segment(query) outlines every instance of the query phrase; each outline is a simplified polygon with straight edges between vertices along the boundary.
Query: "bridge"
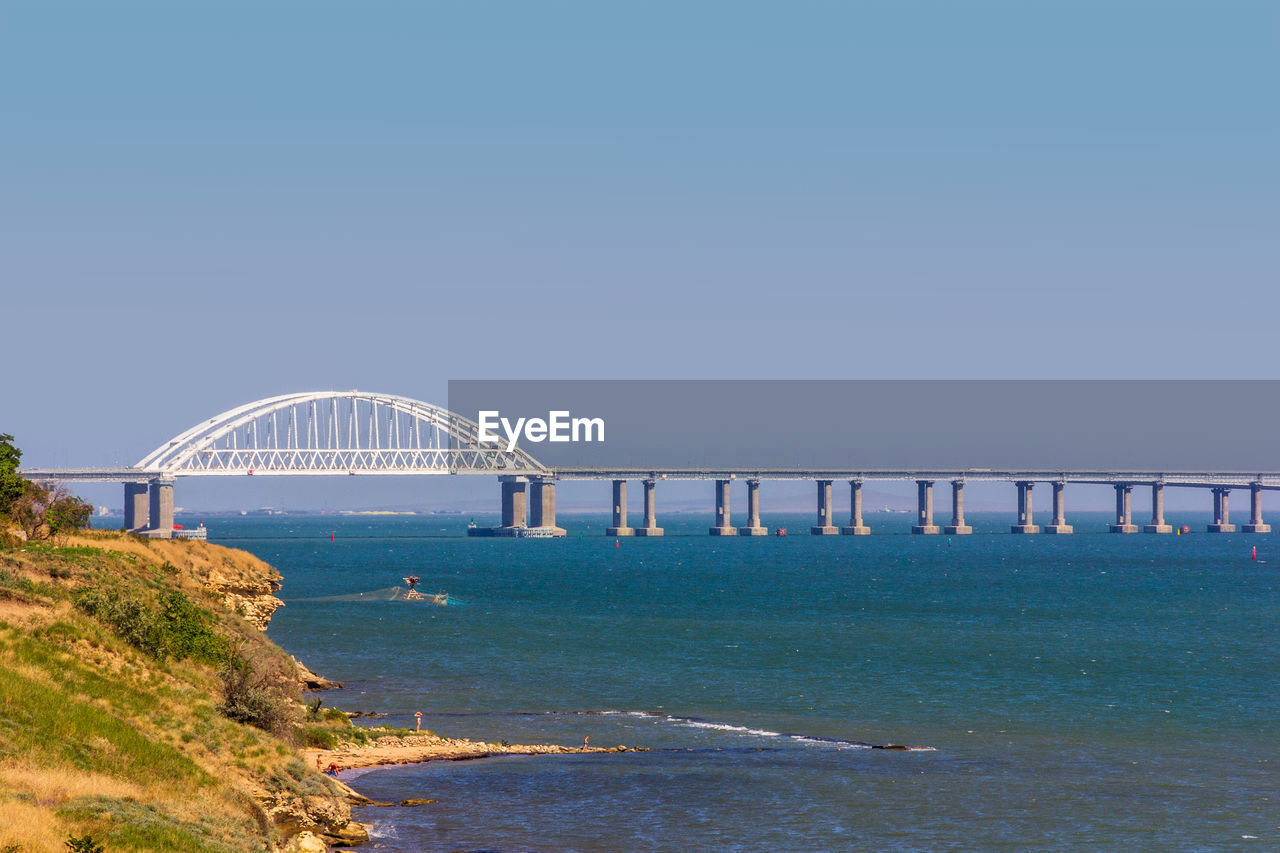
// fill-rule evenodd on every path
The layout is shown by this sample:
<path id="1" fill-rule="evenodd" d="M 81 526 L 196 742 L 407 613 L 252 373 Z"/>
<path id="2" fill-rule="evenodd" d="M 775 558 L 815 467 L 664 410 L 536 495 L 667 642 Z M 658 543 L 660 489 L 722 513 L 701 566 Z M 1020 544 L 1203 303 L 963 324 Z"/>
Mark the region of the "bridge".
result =
<path id="1" fill-rule="evenodd" d="M 611 536 L 662 536 L 656 512 L 656 485 L 665 480 L 713 480 L 716 518 L 709 535 L 767 536 L 760 515 L 760 484 L 767 480 L 811 480 L 817 484 L 817 515 L 813 535 L 868 535 L 871 531 L 863 520 L 862 487 L 868 481 L 916 481 L 918 508 L 914 534 L 972 534 L 964 515 L 964 487 L 967 482 L 1010 482 L 1017 488 L 1018 521 L 1010 530 L 1015 533 L 1073 533 L 1065 512 L 1065 487 L 1069 484 L 1111 485 L 1116 493 L 1115 533 L 1172 533 L 1162 511 L 1165 486 L 1205 489 L 1212 493 L 1213 519 L 1209 532 L 1235 532 L 1227 505 L 1232 489 L 1250 491 L 1250 521 L 1239 529 L 1262 534 L 1272 530 L 1262 519 L 1261 492 L 1280 489 L 1280 472 L 935 469 L 931 470 L 832 468 L 813 469 L 548 467 L 520 448 L 481 442 L 477 423 L 440 407 L 401 396 L 354 391 L 325 391 L 289 394 L 256 401 L 219 414 L 170 439 L 132 466 L 23 469 L 22 475 L 35 481 L 123 483 L 126 529 L 165 539 L 173 534 L 174 485 L 179 478 L 221 476 L 414 475 L 497 475 L 501 489 L 501 525 L 471 531 L 480 535 L 523 537 L 564 536 L 564 529 L 556 526 L 556 485 L 559 481 L 610 480 L 613 487 Z M 1034 522 L 1033 495 L 1036 484 L 1047 484 L 1052 490 L 1052 521 L 1043 527 Z M 730 485 L 740 479 L 747 487 L 747 524 L 737 528 L 731 523 Z M 951 524 L 937 525 L 934 518 L 933 489 L 938 481 L 951 485 Z M 847 481 L 851 495 L 848 525 L 836 526 L 832 498 L 833 483 Z M 635 479 L 643 484 L 643 524 L 634 528 L 628 523 L 627 484 Z M 1140 527 L 1133 519 L 1131 497 L 1134 487 L 1151 488 L 1151 519 Z"/>

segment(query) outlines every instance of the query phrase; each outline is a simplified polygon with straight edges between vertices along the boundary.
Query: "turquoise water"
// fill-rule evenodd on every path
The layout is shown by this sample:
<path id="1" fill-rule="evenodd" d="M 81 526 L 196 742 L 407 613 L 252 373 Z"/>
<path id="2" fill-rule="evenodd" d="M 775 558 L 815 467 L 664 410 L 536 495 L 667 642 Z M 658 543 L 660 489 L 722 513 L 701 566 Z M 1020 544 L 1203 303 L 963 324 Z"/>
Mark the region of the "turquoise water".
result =
<path id="1" fill-rule="evenodd" d="M 1120 536 L 1105 534 L 1106 516 L 1078 516 L 1076 536 L 907 536 L 911 515 L 871 516 L 872 537 L 810 537 L 807 517 L 765 519 L 791 528 L 790 538 L 716 539 L 705 536 L 706 518 L 667 516 L 665 540 L 604 538 L 605 518 L 565 518 L 569 539 L 536 541 L 466 539 L 458 517 L 218 519 L 210 522 L 211 540 L 252 551 L 280 568 L 286 581 L 269 635 L 324 675 L 349 685 L 323 697 L 344 710 L 382 711 L 404 726 L 422 709 L 425 726 L 445 735 L 523 742 L 648 746 L 648 753 L 503 759 L 382 769 L 360 775 L 356 787 L 375 799 L 435 798 L 430 807 L 360 810 L 381 851 L 456 850 L 1218 849 L 1280 843 L 1278 693 L 1280 535 Z M 303 599 L 387 588 L 411 572 L 422 576 L 425 592 L 446 591 L 465 604 L 446 608 L 392 601 L 307 601 Z M 979 534 L 1008 531 L 1008 516 L 973 516 Z M 889 752 L 863 744 L 930 745 L 932 752 Z"/>

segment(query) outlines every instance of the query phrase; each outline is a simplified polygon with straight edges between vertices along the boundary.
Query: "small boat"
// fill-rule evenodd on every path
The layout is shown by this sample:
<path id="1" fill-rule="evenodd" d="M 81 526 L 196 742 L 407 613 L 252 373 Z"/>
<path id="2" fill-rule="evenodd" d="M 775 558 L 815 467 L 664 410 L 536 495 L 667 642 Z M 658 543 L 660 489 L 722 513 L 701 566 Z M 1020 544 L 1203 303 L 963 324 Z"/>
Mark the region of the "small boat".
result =
<path id="1" fill-rule="evenodd" d="M 775 532 L 775 536 L 784 537 L 788 535 L 788 531 L 786 527 L 778 527 Z"/>
<path id="2" fill-rule="evenodd" d="M 207 531 L 202 520 L 198 527 L 185 529 L 179 524 L 174 524 L 172 537 L 176 539 L 207 540 Z"/>
<path id="3" fill-rule="evenodd" d="M 1182 525 L 1178 530 L 1178 534 L 1182 535 L 1191 534 L 1191 527 L 1188 525 Z"/>

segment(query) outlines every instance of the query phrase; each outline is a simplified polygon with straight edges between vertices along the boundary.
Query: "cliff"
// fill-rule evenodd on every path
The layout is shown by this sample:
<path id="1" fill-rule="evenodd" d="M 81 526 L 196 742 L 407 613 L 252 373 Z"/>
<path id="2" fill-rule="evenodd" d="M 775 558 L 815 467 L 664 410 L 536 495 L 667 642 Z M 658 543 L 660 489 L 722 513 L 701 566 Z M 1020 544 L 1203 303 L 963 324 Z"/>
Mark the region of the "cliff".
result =
<path id="1" fill-rule="evenodd" d="M 108 850 L 217 851 L 270 851 L 323 849 L 323 842 L 353 844 L 367 839 L 364 828 L 350 819 L 350 803 L 360 798 L 304 761 L 295 745 L 303 731 L 295 662 L 261 633 L 279 602 L 280 573 L 251 555 L 202 542 L 143 540 L 116 533 L 86 533 L 55 545 L 29 545 L 0 549 L 0 850 L 64 852 L 67 837 L 89 835 Z"/>

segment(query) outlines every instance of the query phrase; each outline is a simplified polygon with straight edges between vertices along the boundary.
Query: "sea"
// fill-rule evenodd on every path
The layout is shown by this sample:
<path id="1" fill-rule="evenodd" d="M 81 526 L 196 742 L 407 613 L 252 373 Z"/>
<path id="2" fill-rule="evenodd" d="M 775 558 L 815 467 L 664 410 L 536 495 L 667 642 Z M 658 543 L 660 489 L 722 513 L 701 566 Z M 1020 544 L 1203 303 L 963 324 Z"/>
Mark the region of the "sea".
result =
<path id="1" fill-rule="evenodd" d="M 559 540 L 468 539 L 464 516 L 285 516 L 206 519 L 211 541 L 253 552 L 282 571 L 284 602 L 268 629 L 272 639 L 345 689 L 320 694 L 326 706 L 388 715 L 379 721 L 412 728 L 420 710 L 425 728 L 447 736 L 519 743 L 645 747 L 647 752 L 496 758 L 347 772 L 343 777 L 373 800 L 432 799 L 424 806 L 357 808 L 379 851 L 1223 850 L 1280 846 L 1280 534 L 1206 534 L 1207 517 L 1172 518 L 1193 527 L 1190 535 L 1107 534 L 1108 515 L 1076 514 L 1074 536 L 1010 536 L 1010 516 L 970 514 L 975 536 L 910 536 L 911 514 L 871 514 L 871 537 L 808 536 L 809 515 L 765 518 L 789 537 L 712 538 L 707 517 L 667 515 L 663 539 L 608 538 L 606 516 L 561 516 L 569 535 Z M 449 607 L 388 599 L 386 593 L 416 574 L 425 593 L 448 593 Z M 917 751 L 874 749 L 887 745 L 931 748 Z"/>

